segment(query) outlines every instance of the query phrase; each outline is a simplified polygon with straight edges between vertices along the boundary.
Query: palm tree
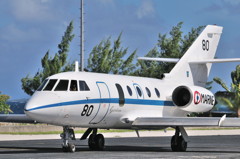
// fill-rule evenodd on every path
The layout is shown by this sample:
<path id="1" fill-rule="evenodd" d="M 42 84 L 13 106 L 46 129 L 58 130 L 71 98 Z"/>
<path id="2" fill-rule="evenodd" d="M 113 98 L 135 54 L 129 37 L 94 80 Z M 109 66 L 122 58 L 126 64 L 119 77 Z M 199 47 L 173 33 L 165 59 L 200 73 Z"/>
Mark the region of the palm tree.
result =
<path id="1" fill-rule="evenodd" d="M 220 85 L 226 90 L 224 91 L 217 91 L 215 95 L 217 100 L 222 103 L 229 107 L 231 110 L 235 111 L 238 115 L 239 118 L 240 116 L 240 65 L 237 65 L 236 68 L 236 70 L 231 72 L 232 83 L 231 84 L 231 88 L 228 87 L 220 78 L 216 77 L 213 80 Z"/>

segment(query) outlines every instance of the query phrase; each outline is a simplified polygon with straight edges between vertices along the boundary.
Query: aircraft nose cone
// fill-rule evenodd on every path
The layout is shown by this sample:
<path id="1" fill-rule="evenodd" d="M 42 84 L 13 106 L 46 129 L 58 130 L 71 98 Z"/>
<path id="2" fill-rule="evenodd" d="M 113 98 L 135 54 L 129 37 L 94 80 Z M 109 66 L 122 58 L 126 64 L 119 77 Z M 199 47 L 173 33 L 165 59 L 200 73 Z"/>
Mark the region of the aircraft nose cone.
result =
<path id="1" fill-rule="evenodd" d="M 31 98 L 26 104 L 24 110 L 26 111 L 24 112 L 29 112 L 30 111 L 36 107 L 36 105 Z"/>
<path id="2" fill-rule="evenodd" d="M 35 100 L 34 101 L 33 96 L 26 104 L 24 110 L 25 114 L 31 118 L 35 120 L 36 120 L 35 117 L 37 116 L 34 116 L 38 113 L 37 112 L 35 109 L 37 108 L 37 104 Z"/>
<path id="3" fill-rule="evenodd" d="M 60 111 L 57 106 L 59 105 L 58 103 L 60 100 L 58 96 L 53 93 L 49 92 L 36 92 L 30 99 L 27 103 L 24 110 L 25 110 L 25 114 L 30 118 L 38 122 L 47 123 L 53 123 L 57 118 L 59 114 L 59 110 Z"/>

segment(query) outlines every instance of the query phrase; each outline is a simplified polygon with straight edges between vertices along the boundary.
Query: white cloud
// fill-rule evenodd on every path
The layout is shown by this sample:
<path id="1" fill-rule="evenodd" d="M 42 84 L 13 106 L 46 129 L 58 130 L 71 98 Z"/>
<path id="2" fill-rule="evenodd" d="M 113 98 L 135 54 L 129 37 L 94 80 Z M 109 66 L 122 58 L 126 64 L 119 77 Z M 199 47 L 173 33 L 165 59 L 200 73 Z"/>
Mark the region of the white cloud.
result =
<path id="1" fill-rule="evenodd" d="M 153 16 L 155 12 L 155 10 L 153 6 L 152 1 L 148 0 L 143 0 L 139 8 L 138 8 L 136 13 L 138 18 L 141 19 L 144 17 L 149 16 Z"/>
<path id="2" fill-rule="evenodd" d="M 17 28 L 17 26 L 13 24 L 10 25 L 0 30 L 0 40 L 11 42 L 24 42 L 33 40 L 38 39 L 42 36 L 41 35 L 38 30 L 34 29 L 23 30 L 19 28 Z"/>
<path id="3" fill-rule="evenodd" d="M 12 13 L 15 17 L 16 19 L 21 20 L 27 21 L 44 20 L 48 20 L 52 18 L 53 17 L 50 11 L 49 6 L 48 4 L 49 0 L 13 0 L 15 1 L 11 1 Z"/>

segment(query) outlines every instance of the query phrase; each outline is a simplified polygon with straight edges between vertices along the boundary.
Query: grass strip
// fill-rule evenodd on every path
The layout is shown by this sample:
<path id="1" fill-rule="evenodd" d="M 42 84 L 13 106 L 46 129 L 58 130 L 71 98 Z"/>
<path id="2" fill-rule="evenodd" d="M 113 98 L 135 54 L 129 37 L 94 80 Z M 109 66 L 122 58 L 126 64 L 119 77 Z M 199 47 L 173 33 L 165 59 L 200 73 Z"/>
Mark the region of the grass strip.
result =
<path id="1" fill-rule="evenodd" d="M 45 135 L 56 134 L 60 134 L 63 132 L 61 131 L 49 131 L 47 132 L 0 132 L 0 134 L 17 135 Z M 233 130 L 240 129 L 240 128 L 231 127 L 229 128 L 224 128 L 210 127 L 204 128 L 206 127 L 195 127 L 197 128 L 192 127 L 190 128 L 186 128 L 186 131 L 191 130 L 197 130 L 195 131 L 200 130 Z M 120 132 L 118 133 L 125 132 L 134 132 L 134 130 L 116 129 L 107 130 L 103 129 L 101 129 L 97 132 L 102 133 L 116 133 Z M 82 134 L 87 130 L 75 130 L 74 132 L 77 134 Z M 163 130 L 138 130 L 141 131 L 165 131 Z M 165 130 L 169 131 L 173 131 L 175 129 L 171 128 L 168 128 Z"/>
<path id="2" fill-rule="evenodd" d="M 60 134 L 63 132 L 61 131 L 50 131 L 46 132 L 0 132 L 0 134 L 4 134 L 8 135 L 6 134 L 13 135 L 45 135 L 56 134 Z M 101 129 L 97 132 L 102 133 L 108 133 L 115 132 L 113 133 L 120 132 L 134 132 L 134 130 L 127 130 L 121 129 L 117 129 L 107 130 Z M 74 131 L 75 133 L 76 134 L 82 134 L 87 130 L 78 130 Z"/>

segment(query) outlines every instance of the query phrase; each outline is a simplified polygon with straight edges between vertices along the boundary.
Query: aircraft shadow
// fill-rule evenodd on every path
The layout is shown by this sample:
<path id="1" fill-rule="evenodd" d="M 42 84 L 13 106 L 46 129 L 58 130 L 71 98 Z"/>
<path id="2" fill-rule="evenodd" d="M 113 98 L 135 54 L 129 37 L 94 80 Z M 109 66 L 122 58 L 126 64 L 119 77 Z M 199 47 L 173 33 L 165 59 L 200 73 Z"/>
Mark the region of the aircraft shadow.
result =
<path id="1" fill-rule="evenodd" d="M 24 146 L 19 147 L 9 146 L 11 147 L 5 146 L 0 146 L 0 154 L 15 154 L 30 153 L 57 153 L 62 152 L 62 149 L 60 148 L 44 147 L 45 148 L 39 147 L 22 147 Z"/>
<path id="2" fill-rule="evenodd" d="M 110 139 L 106 139 L 106 144 L 104 152 L 168 152 L 172 153 L 171 148 L 169 142 L 169 138 L 154 138 L 144 138 L 140 139 L 136 138 L 122 138 L 121 140 L 116 138 L 112 138 Z M 0 154 L 12 154 L 33 153 L 63 153 L 61 146 L 61 140 L 29 140 L 25 141 L 0 141 Z M 215 153 L 222 154 L 228 154 L 232 153 L 236 154 L 240 154 L 240 148 L 238 145 L 238 140 L 235 139 L 236 144 L 229 143 L 225 145 L 219 145 L 219 137 L 214 137 L 218 142 L 213 142 L 216 140 L 212 140 L 212 143 L 208 145 L 205 145 L 201 137 L 193 137 L 193 142 L 188 145 L 187 152 L 173 152 L 176 153 L 200 153 L 202 154 L 207 153 L 211 154 Z M 76 140 L 76 152 L 88 152 L 92 151 L 88 148 L 87 140 L 86 140 L 79 144 L 79 140 Z M 222 141 L 228 141 L 235 136 L 231 136 L 228 138 L 224 137 Z M 205 139 L 204 141 L 206 141 L 213 138 L 211 137 Z M 199 146 L 203 145 L 205 146 Z M 98 151 L 93 151 L 96 152 Z"/>
<path id="3" fill-rule="evenodd" d="M 172 152 L 170 147 L 164 147 L 138 146 L 125 146 L 113 145 L 109 146 L 106 146 L 104 151 L 103 152 L 162 152 L 181 153 L 200 153 L 202 154 L 207 153 L 211 154 L 215 153 L 222 154 L 234 154 L 232 153 L 240 154 L 240 151 L 228 150 L 223 151 L 221 150 L 215 150 L 215 151 L 210 148 L 210 150 L 209 151 L 203 150 L 199 147 L 195 148 L 193 147 L 189 147 L 187 152 Z M 33 153 L 64 153 L 60 147 L 59 148 L 53 147 L 34 147 L 14 146 L 0 146 L 0 154 L 14 154 Z M 76 152 L 93 152 L 85 145 L 76 145 Z M 95 152 L 101 152 L 103 151 L 92 151 Z M 208 148 L 206 147 L 202 148 L 204 149 Z M 195 149 L 199 149 L 199 151 L 197 150 Z"/>

